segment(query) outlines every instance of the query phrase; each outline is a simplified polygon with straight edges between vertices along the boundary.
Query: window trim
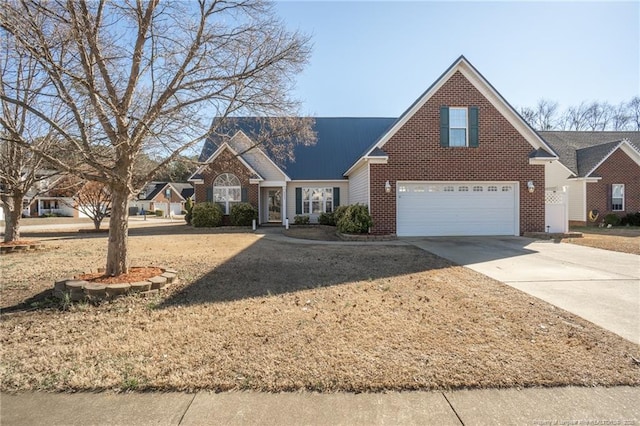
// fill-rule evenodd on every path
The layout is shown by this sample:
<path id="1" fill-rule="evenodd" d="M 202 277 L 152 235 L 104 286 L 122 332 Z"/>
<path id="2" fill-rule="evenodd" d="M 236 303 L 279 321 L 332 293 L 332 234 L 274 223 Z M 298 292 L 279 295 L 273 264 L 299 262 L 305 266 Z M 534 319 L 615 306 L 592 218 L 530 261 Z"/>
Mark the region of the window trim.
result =
<path id="1" fill-rule="evenodd" d="M 335 208 L 334 187 L 302 187 L 301 191 L 302 213 L 304 215 L 313 215 L 333 212 Z M 313 202 L 320 202 L 320 208 L 318 212 L 313 212 Z M 319 200 L 314 200 L 313 196 L 316 191 L 322 192 Z M 332 207 L 327 211 L 327 206 L 330 201 Z"/>
<path id="2" fill-rule="evenodd" d="M 449 147 L 469 147 L 469 111 L 468 107 L 455 107 L 451 106 L 448 108 L 449 120 Z M 457 127 L 453 126 L 451 117 L 452 111 L 461 111 L 461 110 L 465 112 L 465 123 L 464 127 Z M 464 128 L 465 134 L 465 140 L 464 145 L 453 145 L 452 142 L 453 138 L 452 137 L 452 130 L 459 130 Z"/>
<path id="3" fill-rule="evenodd" d="M 212 187 L 212 197 L 213 195 L 212 203 L 217 204 L 224 205 L 223 211 L 224 215 L 229 215 L 232 203 L 236 204 L 242 202 L 242 188 L 240 179 L 236 175 L 232 173 L 221 173 L 214 179 Z M 222 186 L 224 185 L 216 185 L 216 182 L 224 176 L 226 176 L 227 180 L 235 179 L 241 185 Z M 223 190 L 227 196 L 224 196 L 225 200 L 216 200 L 216 190 Z M 229 195 L 231 190 L 238 190 L 238 200 L 230 200 Z"/>
<path id="4" fill-rule="evenodd" d="M 625 211 L 625 184 L 612 184 L 611 187 L 611 200 L 610 198 L 611 206 L 611 211 Z M 614 198 L 615 188 L 620 186 L 621 190 L 621 197 L 618 197 Z M 615 204 L 614 199 L 620 199 L 621 201 L 620 203 L 616 203 Z M 620 206 L 622 208 L 617 209 L 616 206 Z"/>

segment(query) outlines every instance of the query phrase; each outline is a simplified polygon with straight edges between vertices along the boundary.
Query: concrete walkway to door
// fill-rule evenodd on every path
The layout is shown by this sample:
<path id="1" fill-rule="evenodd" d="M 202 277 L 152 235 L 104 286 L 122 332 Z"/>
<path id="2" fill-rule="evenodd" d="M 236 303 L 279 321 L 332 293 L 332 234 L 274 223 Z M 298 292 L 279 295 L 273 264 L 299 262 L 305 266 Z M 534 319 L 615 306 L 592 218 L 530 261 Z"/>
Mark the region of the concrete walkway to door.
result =
<path id="1" fill-rule="evenodd" d="M 401 239 L 411 244 L 500 281 L 584 318 L 635 343 L 640 344 L 640 256 L 545 240 L 539 240 L 517 237 L 415 237 Z"/>

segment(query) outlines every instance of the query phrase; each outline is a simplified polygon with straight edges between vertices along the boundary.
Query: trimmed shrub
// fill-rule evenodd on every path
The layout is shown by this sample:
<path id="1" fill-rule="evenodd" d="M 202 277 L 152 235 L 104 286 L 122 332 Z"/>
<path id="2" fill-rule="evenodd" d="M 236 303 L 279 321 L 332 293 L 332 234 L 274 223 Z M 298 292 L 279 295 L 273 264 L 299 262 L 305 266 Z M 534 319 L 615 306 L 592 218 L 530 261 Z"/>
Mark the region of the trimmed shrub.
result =
<path id="1" fill-rule="evenodd" d="M 193 202 L 191 198 L 187 198 L 186 202 L 185 203 L 185 214 L 184 218 L 187 224 L 191 225 L 192 220 L 192 216 L 193 206 L 194 208 Z"/>
<path id="2" fill-rule="evenodd" d="M 339 232 L 347 234 L 357 234 L 368 233 L 370 227 L 373 226 L 373 222 L 366 205 L 360 204 L 355 204 L 347 207 L 344 213 L 337 223 L 337 227 Z"/>
<path id="3" fill-rule="evenodd" d="M 164 214 L 163 210 L 157 209 L 155 211 L 155 215 L 158 217 L 163 217 L 164 215 Z"/>
<path id="4" fill-rule="evenodd" d="M 335 208 L 333 213 L 334 221 L 337 226 L 338 221 L 341 219 L 349 206 L 347 205 L 342 205 Z"/>
<path id="5" fill-rule="evenodd" d="M 620 225 L 627 226 L 640 226 L 640 212 L 635 212 L 637 213 L 630 213 L 625 216 L 621 218 Z"/>
<path id="6" fill-rule="evenodd" d="M 223 212 L 221 206 L 207 202 L 205 203 L 199 203 L 194 206 L 192 210 L 192 216 L 191 221 L 194 227 L 217 227 L 222 224 L 223 216 Z"/>
<path id="7" fill-rule="evenodd" d="M 297 225 L 302 225 L 309 224 L 310 222 L 310 217 L 307 215 L 296 215 L 294 218 L 294 224 Z"/>
<path id="8" fill-rule="evenodd" d="M 336 223 L 334 213 L 330 212 L 332 213 L 321 213 L 318 218 L 318 223 L 322 225 L 335 226 L 336 226 Z"/>
<path id="9" fill-rule="evenodd" d="M 610 225 L 615 226 L 619 225 L 621 220 L 619 216 L 617 214 L 612 213 L 608 214 L 604 217 L 604 222 L 606 225 Z"/>
<path id="10" fill-rule="evenodd" d="M 251 226 L 253 220 L 258 218 L 258 214 L 255 207 L 249 203 L 240 203 L 238 204 L 232 205 L 230 213 L 230 221 L 233 226 Z"/>

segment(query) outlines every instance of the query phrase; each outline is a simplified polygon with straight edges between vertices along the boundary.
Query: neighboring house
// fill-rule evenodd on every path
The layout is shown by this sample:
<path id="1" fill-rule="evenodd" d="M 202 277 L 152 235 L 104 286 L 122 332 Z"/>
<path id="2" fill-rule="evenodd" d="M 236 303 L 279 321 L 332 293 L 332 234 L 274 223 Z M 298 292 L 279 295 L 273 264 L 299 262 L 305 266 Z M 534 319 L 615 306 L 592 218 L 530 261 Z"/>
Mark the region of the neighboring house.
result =
<path id="1" fill-rule="evenodd" d="M 58 216 L 80 218 L 86 218 L 86 215 L 74 208 L 76 204 L 73 197 L 82 186 L 82 182 L 79 178 L 72 176 L 55 176 L 38 182 L 37 187 L 27 194 L 23 203 L 24 207 L 23 212 L 23 216 L 28 216 L 35 217 L 53 215 Z"/>
<path id="2" fill-rule="evenodd" d="M 360 203 L 368 205 L 374 224 L 369 232 L 380 235 L 393 234 L 401 236 L 476 235 L 521 235 L 527 232 L 563 232 L 568 230 L 566 194 L 545 191 L 547 170 L 559 163 L 559 157 L 553 147 L 534 131 L 491 85 L 464 57 L 460 57 L 398 118 L 316 118 L 314 127 L 318 142 L 313 146 L 298 145 L 294 150 L 295 160 L 278 165 L 259 147 L 252 148 L 251 129 L 256 120 L 251 118 L 231 118 L 226 136 L 217 135 L 207 140 L 199 159 L 205 163 L 189 179 L 194 185 L 196 202 L 219 202 L 227 215 L 233 203 L 250 202 L 259 209 L 259 223 L 292 221 L 296 215 L 309 215 L 313 223 L 321 212 L 329 212 L 339 205 Z"/>
<path id="3" fill-rule="evenodd" d="M 186 200 L 193 197 L 194 190 L 193 186 L 189 183 L 159 182 L 151 182 L 138 195 L 137 199 L 130 201 L 130 207 L 133 211 L 132 214 L 138 214 L 143 207 L 146 212 L 152 212 L 158 210 L 162 210 L 164 216 L 168 217 L 170 212 L 174 215 L 180 215 L 184 211 Z"/>
<path id="4" fill-rule="evenodd" d="M 554 149 L 560 157 L 560 162 L 548 167 L 546 179 L 547 189 L 559 189 L 567 185 L 569 202 L 568 217 L 570 224 L 575 225 L 600 224 L 606 214 L 613 213 L 621 217 L 627 214 L 640 212 L 640 132 L 598 131 L 545 131 L 539 133 Z"/>

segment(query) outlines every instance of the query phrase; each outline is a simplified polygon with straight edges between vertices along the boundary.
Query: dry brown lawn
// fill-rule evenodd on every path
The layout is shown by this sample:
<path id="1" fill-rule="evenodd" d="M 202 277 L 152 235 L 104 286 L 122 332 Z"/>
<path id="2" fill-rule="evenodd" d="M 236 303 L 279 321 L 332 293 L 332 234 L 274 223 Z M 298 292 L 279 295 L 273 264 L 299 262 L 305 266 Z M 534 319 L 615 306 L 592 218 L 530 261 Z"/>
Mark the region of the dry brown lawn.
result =
<path id="1" fill-rule="evenodd" d="M 201 233 L 182 225 L 132 230 L 130 240 L 133 265 L 165 265 L 179 270 L 182 282 L 156 298 L 128 297 L 100 305 L 76 304 L 64 310 L 46 298 L 53 280 L 102 265 L 107 241 L 104 235 L 57 234 L 50 238 L 42 234 L 24 238 L 41 238 L 50 248 L 43 251 L 2 256 L 2 313 L 0 319 L 0 390 L 7 391 L 35 389 L 53 391 L 90 390 L 211 390 L 252 389 L 270 391 L 367 391 L 531 386 L 640 384 L 640 368 L 631 357 L 640 358 L 640 347 L 566 312 L 484 276 L 408 245 L 303 245 L 275 241 L 250 233 Z"/>
<path id="2" fill-rule="evenodd" d="M 622 227 L 608 228 L 586 227 L 572 229 L 583 233 L 583 237 L 567 239 L 562 241 L 585 246 L 626 253 L 640 255 L 640 228 L 636 227 Z"/>

